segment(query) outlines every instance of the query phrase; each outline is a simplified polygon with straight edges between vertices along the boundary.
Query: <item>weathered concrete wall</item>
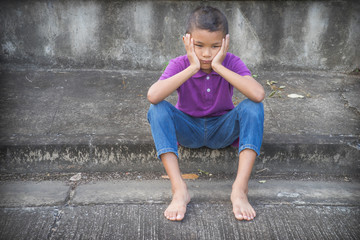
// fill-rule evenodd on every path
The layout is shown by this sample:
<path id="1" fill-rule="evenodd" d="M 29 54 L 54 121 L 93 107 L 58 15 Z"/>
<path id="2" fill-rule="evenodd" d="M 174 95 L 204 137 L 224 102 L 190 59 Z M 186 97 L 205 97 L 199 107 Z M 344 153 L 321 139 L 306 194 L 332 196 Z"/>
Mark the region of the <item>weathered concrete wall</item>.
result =
<path id="1" fill-rule="evenodd" d="M 0 2 L 0 63 L 13 66 L 15 64 L 49 68 L 95 68 L 118 69 L 161 69 L 169 59 L 185 53 L 181 39 L 186 19 L 190 11 L 201 3 L 197 1 L 103 1 L 98 0 L 86 1 L 63 0 L 59 1 L 44 0 L 26 1 L 14 1 Z M 355 1 L 207 1 L 207 4 L 218 7 L 227 15 L 230 25 L 231 46 L 230 51 L 240 56 L 250 68 L 288 67 L 295 68 L 308 68 L 350 71 L 360 66 L 360 4 Z"/>

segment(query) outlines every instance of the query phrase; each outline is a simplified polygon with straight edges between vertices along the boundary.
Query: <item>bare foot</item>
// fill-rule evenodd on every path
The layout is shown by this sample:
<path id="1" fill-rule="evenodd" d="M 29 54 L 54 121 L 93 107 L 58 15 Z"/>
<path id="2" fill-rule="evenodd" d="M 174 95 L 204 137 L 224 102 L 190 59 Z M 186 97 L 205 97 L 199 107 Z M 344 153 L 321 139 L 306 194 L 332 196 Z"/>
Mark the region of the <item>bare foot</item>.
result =
<path id="1" fill-rule="evenodd" d="M 173 191 L 173 195 L 171 203 L 165 211 L 164 214 L 166 218 L 172 221 L 180 221 L 184 218 L 186 211 L 187 205 L 190 201 L 190 196 L 188 193 L 186 186 L 183 188 Z"/>
<path id="2" fill-rule="evenodd" d="M 242 190 L 238 188 L 233 187 L 233 189 L 231 195 L 231 199 L 233 206 L 233 212 L 237 220 L 247 220 L 249 221 L 254 219 L 256 215 L 255 211 L 250 204 L 248 200 L 247 193 L 247 191 Z"/>

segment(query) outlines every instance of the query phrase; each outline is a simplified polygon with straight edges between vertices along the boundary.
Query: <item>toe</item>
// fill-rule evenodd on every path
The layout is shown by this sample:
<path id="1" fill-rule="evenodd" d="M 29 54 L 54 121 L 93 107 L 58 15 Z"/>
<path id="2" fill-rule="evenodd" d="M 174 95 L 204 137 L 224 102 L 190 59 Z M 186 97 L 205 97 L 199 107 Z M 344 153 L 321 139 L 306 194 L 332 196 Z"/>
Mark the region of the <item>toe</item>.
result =
<path id="1" fill-rule="evenodd" d="M 252 218 L 249 216 L 252 216 L 248 213 L 250 212 L 245 212 L 244 214 L 245 218 L 244 216 L 245 220 L 249 220 L 248 221 Z"/>
<path id="2" fill-rule="evenodd" d="M 249 212 L 247 212 L 245 216 L 246 216 L 246 220 L 250 221 L 251 219 L 252 221 L 252 214 Z"/>
<path id="3" fill-rule="evenodd" d="M 252 220 L 256 217 L 256 213 L 253 209 L 252 211 L 251 209 L 250 213 L 249 217 L 250 215 L 250 220 Z"/>
<path id="4" fill-rule="evenodd" d="M 244 220 L 244 216 L 240 214 L 236 214 L 235 216 L 237 220 Z"/>
<path id="5" fill-rule="evenodd" d="M 247 220 L 250 221 L 254 219 L 254 215 L 251 213 L 250 212 L 247 216 Z"/>
<path id="6" fill-rule="evenodd" d="M 173 211 L 170 215 L 170 220 L 175 221 L 176 219 L 176 212 L 174 213 Z"/>
<path id="7" fill-rule="evenodd" d="M 175 220 L 176 218 L 176 213 L 175 213 L 172 211 L 166 210 L 164 214 L 167 219 L 170 220 Z"/>
<path id="8" fill-rule="evenodd" d="M 233 210 L 233 211 L 236 219 L 239 220 L 244 220 L 244 216 L 241 212 L 240 210 L 236 209 Z"/>
<path id="9" fill-rule="evenodd" d="M 183 219 L 185 216 L 186 210 L 186 206 L 184 207 L 179 208 L 179 209 L 176 215 L 176 220 L 179 221 L 183 220 Z"/>
<path id="10" fill-rule="evenodd" d="M 177 221 L 181 221 L 184 217 L 184 214 L 179 213 L 178 215 L 177 213 L 176 219 Z"/>

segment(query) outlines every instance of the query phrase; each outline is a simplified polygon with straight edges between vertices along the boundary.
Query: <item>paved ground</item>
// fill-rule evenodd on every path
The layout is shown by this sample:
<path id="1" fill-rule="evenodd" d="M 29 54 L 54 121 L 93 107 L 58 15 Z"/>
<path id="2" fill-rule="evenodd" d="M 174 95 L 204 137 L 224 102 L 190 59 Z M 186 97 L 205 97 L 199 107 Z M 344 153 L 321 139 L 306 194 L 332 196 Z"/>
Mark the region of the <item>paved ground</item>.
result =
<path id="1" fill-rule="evenodd" d="M 249 222 L 240 222 L 234 219 L 229 200 L 231 180 L 188 180 L 192 201 L 189 205 L 185 219 L 181 222 L 170 222 L 163 217 L 163 213 L 170 199 L 169 182 L 165 180 L 131 180 L 125 181 L 120 179 L 111 181 L 97 181 L 73 183 L 61 181 L 43 181 L 39 182 L 29 181 L 4 181 L 0 186 L 1 199 L 0 218 L 0 239 L 356 239 L 360 232 L 358 227 L 360 223 L 359 214 L 360 184 L 356 181 L 320 181 L 304 180 L 298 181 L 269 180 L 265 182 L 257 180 L 251 180 L 249 197 L 257 212 L 256 220 Z"/>
<path id="2" fill-rule="evenodd" d="M 231 207 L 228 203 L 204 204 L 191 204 L 188 208 L 188 214 L 183 222 L 175 223 L 165 220 L 162 214 L 166 206 L 162 204 L 99 205 L 93 206 L 83 206 L 60 208 L 41 207 L 37 208 L 21 208 L 1 209 L 1 239 L 155 239 L 282 239 L 358 239 L 360 232 L 358 228 L 359 224 L 359 208 L 336 206 L 306 206 L 272 205 L 257 205 L 257 211 L 261 213 L 253 222 L 237 222 L 231 215 Z"/>

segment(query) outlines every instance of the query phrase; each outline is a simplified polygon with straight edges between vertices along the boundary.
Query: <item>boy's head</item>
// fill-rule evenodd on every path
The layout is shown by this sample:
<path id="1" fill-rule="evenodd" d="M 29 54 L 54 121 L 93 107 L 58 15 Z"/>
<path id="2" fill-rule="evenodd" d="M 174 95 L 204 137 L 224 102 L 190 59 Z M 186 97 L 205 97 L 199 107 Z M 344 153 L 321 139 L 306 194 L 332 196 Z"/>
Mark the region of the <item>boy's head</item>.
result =
<path id="1" fill-rule="evenodd" d="M 210 32 L 214 32 L 219 31 L 223 32 L 224 37 L 228 32 L 228 23 L 226 18 L 224 14 L 219 10 L 215 8 L 208 6 L 203 6 L 195 9 L 191 14 L 188 21 L 186 29 L 186 33 L 190 33 L 190 34 L 196 29 L 207 30 Z"/>

